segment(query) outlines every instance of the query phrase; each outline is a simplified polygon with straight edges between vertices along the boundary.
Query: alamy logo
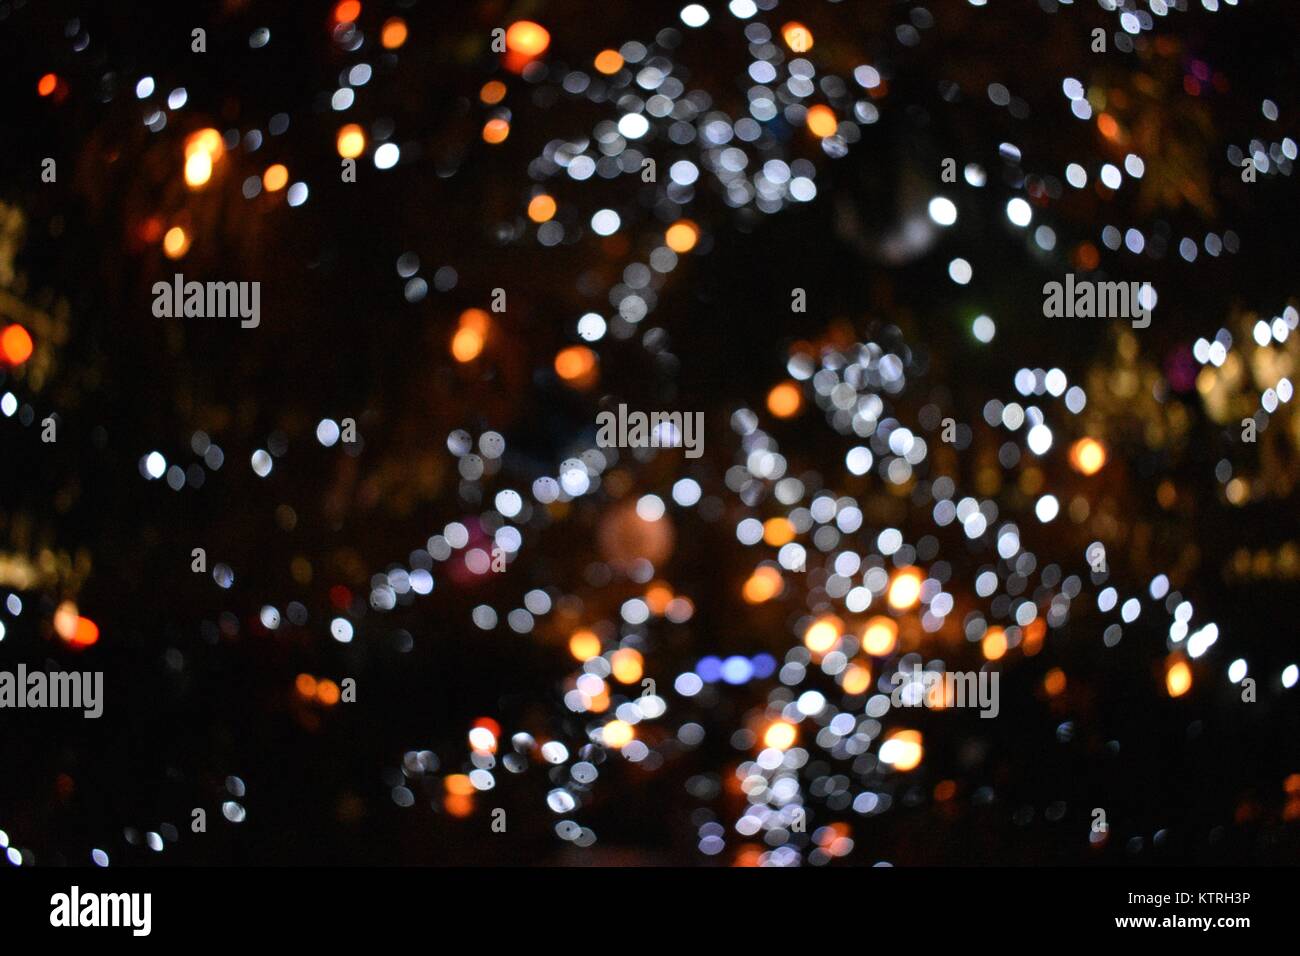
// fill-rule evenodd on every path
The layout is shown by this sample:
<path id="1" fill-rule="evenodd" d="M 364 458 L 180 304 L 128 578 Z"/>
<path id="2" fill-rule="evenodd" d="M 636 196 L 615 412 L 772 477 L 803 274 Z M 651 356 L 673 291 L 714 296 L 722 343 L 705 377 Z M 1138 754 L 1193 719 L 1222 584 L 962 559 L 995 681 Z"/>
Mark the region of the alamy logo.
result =
<path id="1" fill-rule="evenodd" d="M 83 709 L 83 717 L 90 719 L 100 718 L 103 711 L 103 672 L 28 672 L 25 664 L 19 664 L 16 672 L 0 671 L 0 709 L 7 708 L 23 709 L 56 708 Z"/>
<path id="2" fill-rule="evenodd" d="M 213 318 L 240 317 L 242 328 L 256 328 L 260 323 L 260 281 L 205 282 L 185 281 L 183 274 L 174 274 L 173 282 L 160 281 L 155 283 L 152 290 L 154 295 L 153 315 L 160 318 L 187 317 Z"/>
<path id="3" fill-rule="evenodd" d="M 654 448 L 683 447 L 686 458 L 699 458 L 702 454 L 704 412 L 628 412 L 626 405 L 620 404 L 617 411 L 602 411 L 595 417 L 599 428 L 596 438 L 597 446 L 603 448 L 615 447 L 626 448 L 650 447 Z"/>
<path id="4" fill-rule="evenodd" d="M 996 718 L 1000 712 L 999 691 L 999 673 L 995 671 L 947 671 L 923 670 L 918 663 L 910 671 L 900 670 L 891 675 L 891 705 L 896 708 L 925 707 L 937 709 L 953 707 L 958 708 L 979 707 L 981 718 Z"/>
<path id="5" fill-rule="evenodd" d="M 1088 280 L 1076 280 L 1073 273 L 1066 273 L 1064 284 L 1057 282 L 1046 283 L 1043 288 L 1044 299 L 1043 316 L 1050 318 L 1132 318 L 1132 328 L 1147 328 L 1150 324 L 1154 293 L 1149 284 L 1134 282 L 1095 282 Z"/>
<path id="6" fill-rule="evenodd" d="M 57 928 L 98 927 L 130 927 L 134 936 L 148 936 L 151 931 L 151 893 L 81 893 L 78 886 L 73 885 L 68 893 L 56 893 L 51 898 L 50 925 Z"/>

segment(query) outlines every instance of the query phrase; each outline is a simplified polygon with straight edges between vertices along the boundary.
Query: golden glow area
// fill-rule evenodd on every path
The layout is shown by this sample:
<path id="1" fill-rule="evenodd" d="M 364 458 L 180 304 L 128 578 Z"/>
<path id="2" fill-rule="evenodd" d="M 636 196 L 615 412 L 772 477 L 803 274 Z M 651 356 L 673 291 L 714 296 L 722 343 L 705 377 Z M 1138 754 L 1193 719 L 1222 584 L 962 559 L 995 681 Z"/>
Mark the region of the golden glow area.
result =
<path id="1" fill-rule="evenodd" d="M 905 772 L 913 769 L 920 764 L 923 756 L 922 734 L 917 730 L 901 730 L 891 735 L 880 747 L 879 758 L 882 762 L 890 765 L 896 770 Z"/>
<path id="2" fill-rule="evenodd" d="M 796 531 L 793 524 L 786 517 L 773 517 L 764 522 L 764 541 L 769 545 L 776 547 L 781 547 L 794 539 Z"/>
<path id="3" fill-rule="evenodd" d="M 767 728 L 763 736 L 763 743 L 765 747 L 771 748 L 783 751 L 788 750 L 795 742 L 797 738 L 797 728 L 791 723 L 784 721 L 776 721 Z"/>
<path id="4" fill-rule="evenodd" d="M 981 650 L 987 660 L 993 661 L 1001 659 L 1007 653 L 1008 645 L 1006 634 L 1003 628 L 997 626 L 988 628 L 981 642 Z"/>
<path id="5" fill-rule="evenodd" d="M 805 53 L 812 49 L 814 42 L 812 32 L 804 25 L 796 21 L 791 21 L 783 26 L 781 30 L 783 40 L 792 52 L 799 53 Z"/>
<path id="6" fill-rule="evenodd" d="M 671 250 L 680 254 L 691 251 L 697 244 L 699 237 L 699 228 L 695 223 L 689 220 L 683 219 L 672 224 L 665 232 L 665 242 Z"/>
<path id="7" fill-rule="evenodd" d="M 872 656 L 879 657 L 886 656 L 893 652 L 897 642 L 898 632 L 898 625 L 893 619 L 886 616 L 880 615 L 867 620 L 862 637 L 862 644 L 864 652 Z"/>
<path id="8" fill-rule="evenodd" d="M 595 633 L 587 629 L 580 629 L 572 634 L 568 642 L 569 651 L 575 659 L 583 662 L 599 655 L 601 651 L 601 642 Z"/>
<path id="9" fill-rule="evenodd" d="M 640 681 L 644 672 L 643 667 L 643 658 L 640 652 L 632 648 L 621 648 L 613 653 L 610 657 L 611 673 L 615 680 L 624 684 L 634 684 Z"/>
<path id="10" fill-rule="evenodd" d="M 174 226 L 165 233 L 163 239 L 163 252 L 169 259 L 178 259 L 184 256 L 190 247 L 191 241 L 184 229 L 179 226 Z"/>
<path id="11" fill-rule="evenodd" d="M 1107 456 L 1105 446 L 1093 438 L 1087 437 L 1078 440 L 1072 444 L 1069 453 L 1069 461 L 1074 470 L 1086 476 L 1090 476 L 1097 473 L 1106 464 Z"/>
<path id="12" fill-rule="evenodd" d="M 889 586 L 887 593 L 887 600 L 891 608 L 901 611 L 909 610 L 917 605 L 920 600 L 923 578 L 920 570 L 914 567 L 908 567 L 899 570 L 895 575 Z"/>
<path id="13" fill-rule="evenodd" d="M 1178 659 L 1171 664 L 1166 673 L 1166 688 L 1170 697 L 1175 698 L 1182 696 L 1191 689 L 1193 681 L 1191 668 L 1185 660 Z"/>
<path id="14" fill-rule="evenodd" d="M 816 654 L 825 654 L 834 648 L 840 640 L 842 633 L 841 621 L 832 616 L 824 616 L 813 622 L 806 631 L 804 637 L 804 643 L 809 650 Z"/>
<path id="15" fill-rule="evenodd" d="M 602 740 L 605 745 L 614 749 L 619 749 L 625 746 L 635 738 L 635 732 L 633 727 L 630 723 L 616 718 L 603 726 L 602 731 Z"/>
<path id="16" fill-rule="evenodd" d="M 362 127 L 357 124 L 347 124 L 338 130 L 336 141 L 336 147 L 340 157 L 353 159 L 358 157 L 364 152 L 366 145 L 366 138 Z"/>
<path id="17" fill-rule="evenodd" d="M 451 350 L 454 359 L 461 363 L 468 363 L 480 355 L 485 345 L 490 322 L 488 314 L 482 309 L 472 308 L 464 311 L 460 316 L 457 330 L 452 339 Z"/>

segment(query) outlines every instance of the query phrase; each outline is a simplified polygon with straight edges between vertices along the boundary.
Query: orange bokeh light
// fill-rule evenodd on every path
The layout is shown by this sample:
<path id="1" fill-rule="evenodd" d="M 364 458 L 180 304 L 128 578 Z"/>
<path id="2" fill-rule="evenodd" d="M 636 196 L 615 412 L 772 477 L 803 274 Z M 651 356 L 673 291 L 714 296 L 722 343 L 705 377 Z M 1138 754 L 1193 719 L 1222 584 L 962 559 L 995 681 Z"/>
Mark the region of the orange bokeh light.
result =
<path id="1" fill-rule="evenodd" d="M 51 95 L 57 87 L 58 83 L 58 78 L 56 74 L 52 73 L 47 73 L 40 78 L 37 85 L 38 94 L 43 97 Z"/>
<path id="2" fill-rule="evenodd" d="M 361 13 L 362 5 L 358 0 L 343 0 L 335 6 L 333 15 L 336 23 L 346 23 L 355 22 Z"/>
<path id="3" fill-rule="evenodd" d="M 366 139 L 364 131 L 359 124 L 347 124 L 338 130 L 336 141 L 336 146 L 339 156 L 343 158 L 353 159 L 361 156 L 366 147 Z"/>
<path id="4" fill-rule="evenodd" d="M 482 136 L 485 142 L 495 145 L 505 141 L 510 131 L 510 123 L 502 118 L 494 118 L 487 121 L 483 127 Z"/>
<path id="5" fill-rule="evenodd" d="M 767 406 L 769 411 L 778 418 L 789 418 L 797 414 L 802 405 L 802 394 L 798 386 L 792 382 L 782 382 L 772 388 L 767 397 Z"/>
<path id="6" fill-rule="evenodd" d="M 555 356 L 554 367 L 559 377 L 567 383 L 578 388 L 585 388 L 594 383 L 596 370 L 596 354 L 584 346 L 574 345 L 563 349 Z"/>
<path id="7" fill-rule="evenodd" d="M 780 572 L 769 564 L 757 568 L 745 582 L 742 588 L 742 597 L 748 604 L 761 604 L 777 596 L 783 588 L 783 581 Z"/>
<path id="8" fill-rule="evenodd" d="M 898 634 L 898 625 L 893 619 L 882 615 L 878 615 L 868 620 L 863 630 L 862 641 L 863 651 L 871 656 L 880 657 L 890 654 L 896 646 Z"/>
<path id="9" fill-rule="evenodd" d="M 806 117 L 806 123 L 809 130 L 818 137 L 825 138 L 835 134 L 838 128 L 838 121 L 833 109 L 823 104 L 818 104 L 809 108 Z"/>
<path id="10" fill-rule="evenodd" d="M 785 721 L 775 721 L 766 730 L 763 737 L 764 746 L 783 751 L 788 750 L 795 742 L 797 738 L 797 727 Z"/>
<path id="11" fill-rule="evenodd" d="M 163 251 L 167 257 L 174 260 L 183 257 L 189 250 L 191 243 L 190 237 L 182 227 L 174 226 L 166 232 L 163 238 Z"/>
<path id="12" fill-rule="evenodd" d="M 587 629 L 580 629 L 572 634 L 568 644 L 569 650 L 575 659 L 584 662 L 599 655 L 601 651 L 601 641 L 595 633 Z"/>
<path id="13" fill-rule="evenodd" d="M 404 20 L 400 17 L 390 17 L 383 25 L 381 31 L 381 43 L 385 49 L 396 49 L 401 47 L 406 41 L 408 37 L 408 29 Z"/>
<path id="14" fill-rule="evenodd" d="M 539 194 L 531 199 L 528 205 L 527 212 L 530 219 L 536 223 L 544 223 L 553 218 L 557 210 L 557 204 L 551 196 L 544 194 Z"/>
<path id="15" fill-rule="evenodd" d="M 1086 476 L 1090 476 L 1097 473 L 1107 463 L 1107 453 L 1105 447 L 1101 442 L 1089 437 L 1085 437 L 1078 440 L 1071 445 L 1069 453 L 1069 460 L 1072 467 L 1078 472 Z"/>
<path id="16" fill-rule="evenodd" d="M 281 164 L 273 164 L 264 171 L 263 182 L 264 188 L 269 192 L 277 192 L 287 184 L 289 176 L 287 168 Z"/>
<path id="17" fill-rule="evenodd" d="M 479 93 L 480 101 L 486 105 L 494 105 L 500 102 L 505 96 L 507 92 L 507 88 L 505 84 L 498 80 L 492 80 L 485 83 L 481 88 Z"/>
<path id="18" fill-rule="evenodd" d="M 0 355 L 10 366 L 17 366 L 28 360 L 34 351 L 34 344 L 30 334 L 21 324 L 11 324 L 0 335 Z"/>
<path id="19" fill-rule="evenodd" d="M 550 41 L 550 34 L 544 27 L 532 21 L 523 20 L 512 23 L 507 30 L 505 39 L 507 48 L 513 52 L 530 58 L 538 56 L 548 48 Z"/>
<path id="20" fill-rule="evenodd" d="M 674 223 L 665 232 L 665 242 L 669 248 L 678 253 L 685 253 L 690 251 L 697 245 L 700 233 L 698 226 L 690 220 L 682 219 Z"/>
<path id="21" fill-rule="evenodd" d="M 618 72 L 623 66 L 625 61 L 621 54 L 612 49 L 606 49 L 597 54 L 594 60 L 595 69 L 605 75 L 611 75 Z"/>
<path id="22" fill-rule="evenodd" d="M 805 53 L 812 49 L 814 41 L 811 30 L 799 22 L 791 21 L 783 26 L 781 31 L 783 40 L 792 52 Z"/>

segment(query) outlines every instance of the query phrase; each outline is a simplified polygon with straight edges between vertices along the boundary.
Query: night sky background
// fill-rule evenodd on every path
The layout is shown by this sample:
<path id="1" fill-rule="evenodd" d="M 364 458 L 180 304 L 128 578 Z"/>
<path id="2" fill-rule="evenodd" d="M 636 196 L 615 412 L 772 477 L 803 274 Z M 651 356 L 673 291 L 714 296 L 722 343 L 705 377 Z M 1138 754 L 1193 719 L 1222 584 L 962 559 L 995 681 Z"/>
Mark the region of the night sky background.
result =
<path id="1" fill-rule="evenodd" d="M 862 503 L 864 556 L 882 527 L 938 537 L 958 606 L 937 636 L 904 624 L 904 645 L 970 669 L 984 662 L 958 625 L 975 608 L 974 574 L 997 561 L 953 529 L 936 530 L 923 483 L 947 474 L 1020 526 L 1023 546 L 1085 582 L 1067 623 L 1049 628 L 1040 651 L 1001 658 L 1001 713 L 908 711 L 900 723 L 924 732 L 924 762 L 909 772 L 884 772 L 830 756 L 802 735 L 808 832 L 786 835 L 804 863 L 838 834 L 854 841 L 834 864 L 1294 863 L 1300 850 L 1300 690 L 1281 683 L 1298 647 L 1300 418 L 1285 404 L 1244 444 L 1239 421 L 1257 413 L 1270 368 L 1294 378 L 1300 345 L 1294 329 L 1265 366 L 1250 330 L 1297 306 L 1295 156 L 1245 184 L 1228 151 L 1300 139 L 1300 14 L 1292 2 L 1178 3 L 1119 49 L 1120 17 L 1093 2 L 782 3 L 743 21 L 714 0 L 703 28 L 684 27 L 677 4 L 363 2 L 351 28 L 329 3 L 110 4 L 0 1 L 0 328 L 21 322 L 35 341 L 31 358 L 0 364 L 0 387 L 21 409 L 0 419 L 0 598 L 19 595 L 22 612 L 1 609 L 0 665 L 104 671 L 106 715 L 0 710 L 0 828 L 27 865 L 88 865 L 99 848 L 116 864 L 739 864 L 772 847 L 732 827 L 747 805 L 735 769 L 758 752 L 732 734 L 765 718 L 775 676 L 679 697 L 673 681 L 707 655 L 786 655 L 824 601 L 819 552 L 766 604 L 741 600 L 745 579 L 777 549 L 737 541 L 737 522 L 787 512 L 771 495 L 736 494 L 723 477 L 746 460 L 730 416 L 752 408 L 804 483 Z M 602 50 L 656 40 L 688 90 L 708 90 L 715 109 L 743 115 L 754 53 L 743 25 L 780 26 L 802 21 L 817 40 L 805 57 L 879 112 L 839 157 L 788 115 L 765 122 L 759 152 L 815 163 L 817 197 L 770 212 L 733 207 L 703 172 L 686 202 L 664 198 L 670 163 L 700 154 L 653 129 L 636 147 L 657 160 L 659 179 L 542 177 L 536 158 L 555 138 L 580 138 L 621 111 L 615 98 L 567 93 L 559 84 Z M 607 714 L 573 713 L 563 699 L 579 669 L 566 643 L 580 625 L 640 650 L 668 710 L 637 733 L 661 758 L 652 770 L 588 743 L 601 776 L 588 788 L 532 757 L 524 774 L 494 766 L 495 788 L 455 802 L 448 777 L 472 769 L 468 732 L 483 717 L 499 723 L 502 754 L 516 731 L 564 741 L 575 757 Z M 800 413 L 784 419 L 764 407 L 792 355 L 821 356 L 861 340 L 889 343 L 909 369 L 891 414 L 926 427 L 930 454 L 903 489 L 844 469 L 854 438 L 831 428 L 807 381 Z M 537 504 L 531 482 L 595 445 L 595 413 L 619 405 L 706 413 L 705 457 L 622 455 L 597 489 L 569 503 Z M 426 560 L 413 555 L 450 521 L 473 522 L 507 486 L 533 504 L 518 558 L 499 576 L 430 560 L 436 587 L 383 613 L 369 606 L 373 575 Z M 1039 524 L 1020 472 L 997 463 L 1007 433 L 980 418 L 987 400 L 1011 401 L 1019 369 L 1060 369 L 1089 395 L 1081 416 L 1046 398 L 1057 437 L 1039 478 L 1063 505 L 1053 525 Z M 653 311 L 624 338 L 601 338 L 593 382 L 567 381 L 554 364 L 584 313 L 614 314 L 608 293 L 680 217 L 698 224 L 700 241 L 661 281 Z M 1042 317 L 1042 285 L 1067 273 L 1152 284 L 1160 295 L 1151 326 Z M 173 276 L 262 282 L 261 321 L 154 318 L 151 286 Z M 1219 634 L 1182 697 L 1166 692 L 1170 613 L 1146 588 L 1160 572 Z M 620 623 L 619 606 L 646 588 L 623 565 L 662 544 L 653 577 L 693 604 L 688 622 Z M 446 438 L 455 428 L 505 437 L 497 473 L 463 482 Z M 492 30 L 523 20 L 544 24 L 551 42 L 522 75 L 489 47 Z M 462 312 L 487 308 L 493 288 L 508 294 L 480 356 L 461 363 L 448 350 Z M 201 189 L 183 178 L 186 137 L 205 126 L 237 135 Z M 1143 615 L 1109 648 L 1096 594 L 1107 585 L 1143 598 Z M 1207 382 L 1193 345 L 1225 329 L 1243 374 Z M 1100 92 L 1119 135 L 1071 114 L 1063 78 Z M 240 185 L 278 162 L 310 193 L 292 208 L 283 189 L 246 198 Z M 357 680 L 357 702 L 325 705 L 295 689 L 298 675 Z M 545 247 L 524 210 L 540 189 L 557 199 L 563 242 Z M 336 134 L 348 122 L 367 130 L 356 183 L 340 182 Z M 1107 467 L 1084 477 L 1065 460 L 1068 444 L 1086 433 L 1107 445 Z M 555 607 L 521 635 L 504 623 L 529 589 L 545 589 Z M 76 647 L 52 623 L 66 600 L 100 629 L 94 646 Z M 140 471 L 153 450 L 204 478 L 177 491 Z M 639 527 L 630 503 L 652 492 L 668 500 L 673 533 Z M 322 448 L 316 422 L 354 417 L 361 442 Z M 1141 154 L 1144 176 L 1101 188 L 1096 168 Z M 985 186 L 939 181 L 943 158 L 983 166 Z M 973 429 L 959 449 L 941 444 L 932 406 Z M 374 68 L 347 110 L 330 107 L 351 66 Z M 1240 657 L 1258 683 L 1258 701 L 1244 704 L 1226 669 Z M 415 302 L 394 262 L 412 252 L 429 287 Z M 925 211 L 938 192 L 958 203 L 957 224 L 938 230 Z M 689 476 L 704 489 L 698 509 L 670 503 L 672 483 Z M 1090 582 L 1083 551 L 1105 540 L 1111 576 Z M 1103 243 L 1110 224 L 1145 235 L 1141 255 Z M 586 225 L 597 208 L 618 209 L 623 228 L 603 238 Z M 844 801 L 865 790 L 890 796 L 887 811 L 860 814 Z M 847 713 L 864 707 L 818 671 L 814 684 Z M 1029 198 L 1034 224 L 1016 229 L 1004 211 L 1013 195 Z M 161 232 L 179 224 L 191 243 L 179 260 L 165 255 Z M 225 454 L 215 470 L 190 445 L 201 429 Z M 571 818 L 598 837 L 584 848 L 555 834 Z M 481 130 L 507 108 L 510 137 L 491 145 Z M 391 170 L 371 161 L 382 139 L 401 146 Z M 579 805 L 560 815 L 545 798 L 566 785 Z M 396 16 L 410 32 L 391 50 L 379 38 Z M 867 92 L 852 77 L 864 63 L 887 83 Z M 997 321 L 992 343 L 971 335 L 978 314 Z M 674 737 L 688 719 L 706 731 L 697 747 Z M 1095 807 L 1107 810 L 1108 838 L 1089 840 Z M 470 619 L 486 603 L 502 617 L 490 631 Z M 721 824 L 725 848 L 700 851 L 711 823 Z M 265 479 L 248 465 L 258 448 L 275 456 Z M 432 752 L 436 764 L 403 772 L 410 751 Z M 1089 170 L 1086 189 L 1063 182 L 1071 162 Z M 969 285 L 948 278 L 958 255 L 974 269 Z M 349 644 L 330 637 L 336 616 L 356 627 Z M 57 414 L 58 442 L 42 444 L 40 421 Z M 1092 518 L 1072 521 L 1065 504 L 1082 495 Z M 1052 668 L 1069 677 L 1063 694 L 1043 691 Z M 920 238 L 896 255 L 890 239 L 911 227 Z M 1009 89 L 1015 111 L 990 100 L 990 83 Z M 208 832 L 189 832 L 193 807 L 207 809 Z M 209 573 L 190 571 L 193 547 L 206 548 Z M 1109 53 L 1090 51 L 1092 28 L 1106 29 Z M 491 80 L 509 90 L 499 105 L 482 102 Z M 40 181 L 42 158 L 57 159 L 57 183 Z M 1201 246 L 1193 264 L 1177 252 L 1185 235 Z M 191 52 L 190 30 L 202 26 L 208 52 Z M 794 287 L 807 290 L 807 312 L 789 310 Z M 495 807 L 507 810 L 507 833 L 490 830 Z"/>

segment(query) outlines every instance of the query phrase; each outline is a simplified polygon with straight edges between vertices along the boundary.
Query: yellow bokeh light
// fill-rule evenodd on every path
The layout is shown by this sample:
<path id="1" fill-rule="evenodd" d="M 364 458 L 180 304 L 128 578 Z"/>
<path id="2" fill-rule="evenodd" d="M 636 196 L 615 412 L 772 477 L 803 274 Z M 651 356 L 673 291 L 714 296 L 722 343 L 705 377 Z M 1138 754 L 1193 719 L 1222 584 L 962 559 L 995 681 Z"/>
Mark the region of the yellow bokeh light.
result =
<path id="1" fill-rule="evenodd" d="M 574 658 L 580 661 L 585 661 L 597 656 L 601 653 L 601 641 L 595 633 L 587 629 L 580 629 L 571 635 L 568 646 L 570 652 Z"/>
<path id="2" fill-rule="evenodd" d="M 530 219 L 536 223 L 544 223 L 553 218 L 557 210 L 557 204 L 551 196 L 544 194 L 539 194 L 531 199 L 528 205 L 527 212 Z"/>
<path id="3" fill-rule="evenodd" d="M 815 654 L 825 654 L 834 648 L 838 643 L 842 634 L 841 622 L 833 616 L 828 615 L 819 618 L 811 624 L 805 632 L 804 639 L 805 646 Z"/>
<path id="4" fill-rule="evenodd" d="M 872 676 L 870 668 L 863 664 L 854 663 L 849 665 L 842 674 L 841 685 L 846 694 L 854 695 L 863 694 L 870 688 Z"/>
<path id="5" fill-rule="evenodd" d="M 615 680 L 624 684 L 635 684 L 640 680 L 644 672 L 643 665 L 643 658 L 640 652 L 632 648 L 621 648 L 613 653 L 610 658 L 611 673 Z"/>
<path id="6" fill-rule="evenodd" d="M 699 237 L 699 228 L 695 223 L 689 220 L 683 219 L 672 224 L 665 232 L 665 242 L 669 248 L 678 253 L 685 253 L 691 251 L 697 244 Z"/>
<path id="7" fill-rule="evenodd" d="M 264 171 L 263 186 L 269 192 L 275 192 L 284 188 L 288 181 L 289 175 L 287 168 L 282 164 L 273 164 Z"/>
<path id="8" fill-rule="evenodd" d="M 1096 473 L 1106 464 L 1107 456 L 1105 446 L 1093 438 L 1085 437 L 1074 442 L 1069 451 L 1069 460 L 1072 467 L 1078 472 L 1086 476 L 1090 476 Z"/>
<path id="9" fill-rule="evenodd" d="M 913 730 L 901 730 L 891 735 L 880 747 L 879 758 L 882 762 L 890 765 L 897 771 L 910 771 L 920 764 L 923 756 L 922 734 Z"/>
<path id="10" fill-rule="evenodd" d="M 211 178 L 213 167 L 212 158 L 206 151 L 198 150 L 189 155 L 185 161 L 184 174 L 186 184 L 192 188 L 198 188 L 206 184 Z"/>
<path id="11" fill-rule="evenodd" d="M 1169 667 L 1166 673 L 1166 687 L 1170 697 L 1176 698 L 1186 694 L 1191 688 L 1193 680 L 1192 672 L 1188 663 L 1182 659 L 1177 659 Z"/>
<path id="12" fill-rule="evenodd" d="M 887 593 L 887 600 L 891 608 L 901 611 L 909 610 L 919 603 L 921 594 L 923 578 L 919 569 L 912 567 L 908 567 L 899 570 L 895 575 L 889 586 Z"/>
<path id="13" fill-rule="evenodd" d="M 336 141 L 337 152 L 341 158 L 354 159 L 362 155 L 366 147 L 366 138 L 362 127 L 357 124 L 347 124 L 338 130 Z"/>
<path id="14" fill-rule="evenodd" d="M 788 750 L 795 742 L 797 738 L 797 728 L 792 724 L 785 721 L 775 721 L 766 730 L 763 737 L 764 746 L 783 751 Z"/>
<path id="15" fill-rule="evenodd" d="M 805 53 L 812 49 L 814 41 L 811 30 L 799 22 L 791 21 L 783 26 L 781 31 L 783 40 L 792 52 Z"/>
<path id="16" fill-rule="evenodd" d="M 862 640 L 863 652 L 875 657 L 881 657 L 889 655 L 894 649 L 897 643 L 898 633 L 898 625 L 893 619 L 882 615 L 870 618 L 866 623 L 863 631 Z"/>
<path id="17" fill-rule="evenodd" d="M 184 229 L 179 226 L 174 226 L 166 232 L 163 238 L 163 252 L 169 259 L 179 259 L 187 253 L 192 242 Z"/>
<path id="18" fill-rule="evenodd" d="M 811 133 L 819 137 L 825 138 L 835 134 L 838 128 L 838 121 L 834 112 L 831 108 L 823 104 L 817 104 L 808 109 L 806 119 L 806 124 Z"/>
<path id="19" fill-rule="evenodd" d="M 993 661 L 1001 659 L 1006 654 L 1008 647 L 1007 637 L 1004 629 L 996 626 L 988 628 L 981 642 L 982 652 L 987 660 Z"/>
<path id="20" fill-rule="evenodd" d="M 616 718 L 603 726 L 601 735 L 603 744 L 616 750 L 624 747 L 634 739 L 635 733 L 633 726 L 627 722 Z"/>

